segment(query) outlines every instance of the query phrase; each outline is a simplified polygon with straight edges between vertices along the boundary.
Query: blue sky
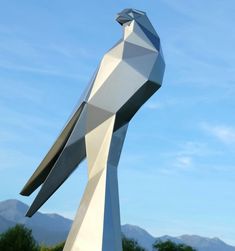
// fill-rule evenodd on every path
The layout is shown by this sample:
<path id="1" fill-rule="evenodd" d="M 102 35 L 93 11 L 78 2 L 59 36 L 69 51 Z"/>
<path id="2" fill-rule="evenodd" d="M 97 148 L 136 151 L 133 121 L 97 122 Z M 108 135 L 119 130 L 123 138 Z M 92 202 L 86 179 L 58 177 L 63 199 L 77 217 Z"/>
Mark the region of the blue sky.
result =
<path id="1" fill-rule="evenodd" d="M 231 0 L 188 1 L 184 0 L 114 1 L 37 1 L 2 1 L 0 12 L 0 163 L 0 200 L 16 198 L 28 203 L 32 202 L 35 194 L 29 198 L 18 196 L 19 191 L 37 166 L 57 136 L 78 100 L 102 56 L 122 36 L 122 27 L 114 21 L 116 13 L 127 7 L 132 7 L 146 11 L 152 23 L 161 37 L 163 49 L 167 66 L 163 86 L 139 112 L 130 124 L 119 167 L 119 180 L 121 215 L 122 223 L 129 223 L 141 226 L 156 236 L 166 234 L 170 235 L 195 234 L 211 237 L 219 237 L 231 244 L 235 244 L 235 119 L 234 115 L 235 101 L 235 55 L 234 51 L 235 37 L 234 29 L 235 17 L 235 2 Z M 86 163 L 83 163 L 61 188 L 40 210 L 47 212 L 56 212 L 72 218 L 77 208 L 86 182 Z"/>

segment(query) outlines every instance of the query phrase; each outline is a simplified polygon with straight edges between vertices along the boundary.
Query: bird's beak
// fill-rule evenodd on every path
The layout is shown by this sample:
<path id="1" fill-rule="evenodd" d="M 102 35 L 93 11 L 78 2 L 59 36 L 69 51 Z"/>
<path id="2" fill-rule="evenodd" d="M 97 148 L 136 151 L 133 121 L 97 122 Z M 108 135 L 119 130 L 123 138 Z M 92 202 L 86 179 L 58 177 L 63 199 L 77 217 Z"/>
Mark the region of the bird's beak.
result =
<path id="1" fill-rule="evenodd" d="M 131 21 L 132 21 L 132 19 L 129 15 L 122 13 L 118 13 L 116 20 L 118 23 L 122 25 Z"/>

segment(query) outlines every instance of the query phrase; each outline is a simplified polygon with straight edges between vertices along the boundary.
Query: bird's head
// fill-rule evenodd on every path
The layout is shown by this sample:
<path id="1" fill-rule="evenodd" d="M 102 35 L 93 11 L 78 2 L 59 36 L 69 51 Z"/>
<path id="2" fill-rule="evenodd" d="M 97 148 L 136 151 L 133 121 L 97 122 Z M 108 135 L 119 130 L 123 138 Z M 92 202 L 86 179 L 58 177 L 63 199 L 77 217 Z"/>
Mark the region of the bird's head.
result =
<path id="1" fill-rule="evenodd" d="M 124 39 L 127 40 L 127 38 L 132 32 L 137 33 L 141 37 L 143 36 L 138 33 L 144 33 L 144 37 L 158 50 L 160 50 L 160 40 L 158 35 L 147 16 L 145 12 L 130 8 L 126 8 L 128 9 L 125 9 L 119 13 L 117 15 L 116 21 L 123 26 L 124 30 Z"/>
<path id="2" fill-rule="evenodd" d="M 144 16 L 146 16 L 146 13 L 145 12 L 134 9 L 128 8 L 129 9 L 125 9 L 119 13 L 118 12 L 116 20 L 119 24 L 123 25 L 125 24 L 129 24 L 134 20 L 136 20 Z"/>

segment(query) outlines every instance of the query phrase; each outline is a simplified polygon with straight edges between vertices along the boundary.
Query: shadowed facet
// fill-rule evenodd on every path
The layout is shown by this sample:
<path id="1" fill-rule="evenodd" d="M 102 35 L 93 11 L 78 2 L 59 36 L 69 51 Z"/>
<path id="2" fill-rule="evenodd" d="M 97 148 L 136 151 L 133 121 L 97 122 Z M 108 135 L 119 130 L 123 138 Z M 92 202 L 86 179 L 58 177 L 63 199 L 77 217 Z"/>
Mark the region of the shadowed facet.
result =
<path id="1" fill-rule="evenodd" d="M 34 173 L 22 190 L 20 194 L 23 195 L 28 196 L 33 192 L 43 183 L 50 172 L 63 149 L 66 144 L 69 137 L 84 107 L 84 103 L 82 103 L 72 117 L 68 122 L 58 138 L 54 144 L 51 148 L 48 153 Z"/>

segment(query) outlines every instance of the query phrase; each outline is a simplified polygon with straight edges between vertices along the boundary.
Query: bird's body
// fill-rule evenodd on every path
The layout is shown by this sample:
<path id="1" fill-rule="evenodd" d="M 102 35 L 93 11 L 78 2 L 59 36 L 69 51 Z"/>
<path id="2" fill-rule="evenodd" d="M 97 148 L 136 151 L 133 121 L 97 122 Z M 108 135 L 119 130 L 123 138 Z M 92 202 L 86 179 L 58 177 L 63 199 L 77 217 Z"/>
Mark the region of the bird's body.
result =
<path id="1" fill-rule="evenodd" d="M 41 189 L 26 215 L 31 217 L 58 188 L 68 177 L 85 157 L 88 161 L 88 183 L 86 189 L 64 249 L 76 251 L 121 251 L 121 240 L 117 172 L 117 167 L 126 133 L 129 121 L 143 104 L 161 86 L 165 65 L 160 46 L 159 38 L 144 12 L 126 9 L 118 15 L 117 21 L 124 26 L 124 36 L 118 43 L 105 54 L 78 107 L 72 115 L 51 149 L 21 192 L 22 195 L 29 195 L 41 185 Z"/>

